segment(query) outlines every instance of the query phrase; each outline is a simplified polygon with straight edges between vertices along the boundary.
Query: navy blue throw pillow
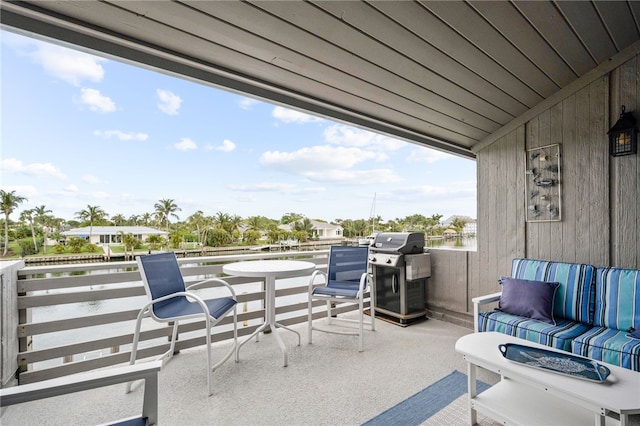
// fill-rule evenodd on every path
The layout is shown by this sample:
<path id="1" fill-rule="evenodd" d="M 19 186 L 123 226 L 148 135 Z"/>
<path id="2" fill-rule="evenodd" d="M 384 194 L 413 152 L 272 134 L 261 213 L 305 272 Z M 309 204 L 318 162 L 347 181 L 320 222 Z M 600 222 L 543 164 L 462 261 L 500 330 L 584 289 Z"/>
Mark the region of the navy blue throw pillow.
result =
<path id="1" fill-rule="evenodd" d="M 544 282 L 503 277 L 499 280 L 502 285 L 502 294 L 500 298 L 498 310 L 507 313 L 521 316 L 545 322 L 553 325 L 557 325 L 553 316 L 554 300 L 556 291 L 560 284 L 557 282 Z"/>

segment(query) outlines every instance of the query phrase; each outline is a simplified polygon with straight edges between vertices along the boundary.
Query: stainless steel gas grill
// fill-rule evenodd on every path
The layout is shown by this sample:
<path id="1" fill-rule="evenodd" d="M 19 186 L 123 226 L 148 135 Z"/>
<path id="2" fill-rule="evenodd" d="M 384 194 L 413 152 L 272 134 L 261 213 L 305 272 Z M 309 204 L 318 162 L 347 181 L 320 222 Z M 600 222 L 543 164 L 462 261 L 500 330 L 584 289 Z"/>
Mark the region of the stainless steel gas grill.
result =
<path id="1" fill-rule="evenodd" d="M 431 274 L 430 254 L 424 252 L 424 233 L 379 233 L 370 247 L 369 254 L 369 261 L 373 278 L 373 298 L 376 311 L 398 319 L 401 324 L 406 324 L 411 320 L 426 316 L 426 289 L 427 279 Z"/>

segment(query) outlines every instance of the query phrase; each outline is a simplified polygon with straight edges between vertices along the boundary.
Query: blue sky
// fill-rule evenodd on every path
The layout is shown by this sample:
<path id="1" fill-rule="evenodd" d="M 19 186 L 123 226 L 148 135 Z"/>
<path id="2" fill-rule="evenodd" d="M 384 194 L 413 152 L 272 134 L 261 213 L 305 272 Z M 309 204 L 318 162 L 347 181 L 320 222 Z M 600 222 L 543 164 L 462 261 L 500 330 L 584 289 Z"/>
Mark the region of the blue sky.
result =
<path id="1" fill-rule="evenodd" d="M 99 206 L 111 216 L 154 213 L 154 204 L 161 199 L 172 199 L 182 209 L 177 213 L 182 221 L 198 210 L 209 216 L 220 212 L 247 217 L 257 215 L 278 219 L 290 211 L 321 220 L 369 218 L 375 193 L 375 211 L 384 221 L 416 214 L 466 215 L 476 218 L 476 162 L 322 118 L 157 72 L 0 30 L 1 43 L 1 165 L 0 188 L 28 198 L 10 218 L 17 220 L 21 210 L 44 205 L 57 217 L 71 219 L 88 205 Z"/>

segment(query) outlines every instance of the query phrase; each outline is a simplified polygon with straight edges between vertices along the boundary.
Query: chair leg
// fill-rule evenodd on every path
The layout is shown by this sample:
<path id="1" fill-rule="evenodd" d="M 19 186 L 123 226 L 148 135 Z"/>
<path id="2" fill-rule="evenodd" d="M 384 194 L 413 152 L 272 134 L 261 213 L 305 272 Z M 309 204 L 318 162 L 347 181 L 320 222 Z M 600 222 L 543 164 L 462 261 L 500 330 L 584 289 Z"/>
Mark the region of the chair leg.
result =
<path id="1" fill-rule="evenodd" d="M 139 337 L 141 325 L 142 318 L 147 315 L 145 310 L 141 310 L 139 313 L 137 318 L 131 352 L 130 359 L 130 365 L 136 364 L 135 363 L 137 355 L 137 348 L 139 341 Z M 126 393 L 131 393 L 132 382 L 128 382 L 126 388 Z"/>
<path id="2" fill-rule="evenodd" d="M 313 302 L 312 304 L 313 300 L 310 295 L 308 301 L 308 344 L 312 344 L 312 331 L 313 327 L 312 325 L 313 315 L 312 310 Z"/>
<path id="3" fill-rule="evenodd" d="M 234 330 L 234 345 L 233 349 L 235 353 L 235 363 L 239 362 L 238 345 L 238 339 L 237 318 L 237 310 L 238 309 L 234 308 L 233 318 Z"/>
<path id="4" fill-rule="evenodd" d="M 332 323 L 331 307 L 331 303 L 328 299 L 326 302 L 327 316 L 327 321 L 328 325 L 331 325 Z"/>
<path id="5" fill-rule="evenodd" d="M 371 330 L 374 331 L 375 331 L 375 309 L 373 301 L 373 299 L 370 299 L 370 312 Z"/>
<path id="6" fill-rule="evenodd" d="M 207 347 L 207 378 L 208 392 L 208 396 L 211 396 L 213 392 L 212 379 L 212 365 L 211 342 L 211 329 L 210 318 L 207 312 L 205 315 L 206 343 Z"/>
<path id="7" fill-rule="evenodd" d="M 363 352 L 364 350 L 364 317 L 363 300 L 361 297 L 359 300 L 359 352 Z"/>
<path id="8" fill-rule="evenodd" d="M 175 352 L 175 346 L 177 339 L 177 334 L 179 326 L 179 321 L 174 321 L 171 340 L 170 349 L 162 356 L 158 359 L 163 359 L 163 363 L 164 361 L 165 356 L 167 361 L 172 358 Z"/>
<path id="9" fill-rule="evenodd" d="M 215 364 L 211 368 L 212 371 L 214 371 L 225 362 L 228 360 L 231 355 L 236 354 L 236 362 L 239 362 L 239 359 L 237 355 L 237 320 L 237 312 L 234 306 L 234 335 L 233 344 L 228 353 L 223 357 Z"/>

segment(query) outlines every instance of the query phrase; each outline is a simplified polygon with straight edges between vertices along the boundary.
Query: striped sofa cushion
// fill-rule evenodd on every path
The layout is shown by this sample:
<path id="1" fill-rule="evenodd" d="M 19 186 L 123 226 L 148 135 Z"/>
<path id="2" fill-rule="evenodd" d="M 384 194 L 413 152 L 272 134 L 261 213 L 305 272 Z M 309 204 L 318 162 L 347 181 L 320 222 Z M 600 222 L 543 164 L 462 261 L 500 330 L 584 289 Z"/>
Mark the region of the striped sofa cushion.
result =
<path id="1" fill-rule="evenodd" d="M 626 368 L 640 372 L 640 340 L 627 337 L 626 331 L 603 327 L 593 327 L 592 329 L 578 337 L 572 342 L 571 352 L 575 354 Z"/>
<path id="2" fill-rule="evenodd" d="M 590 326 L 577 322 L 559 318 L 556 319 L 556 325 L 498 311 L 494 310 L 480 313 L 478 319 L 478 327 L 480 332 L 485 332 L 494 331 L 564 350 L 570 352 L 572 340 L 589 330 Z"/>
<path id="3" fill-rule="evenodd" d="M 517 259 L 513 259 L 511 276 L 515 278 L 551 282 L 559 282 L 560 286 L 556 292 L 554 303 L 554 318 L 563 319 L 589 324 L 593 324 L 594 302 L 595 291 L 594 286 L 595 266 L 584 264 L 558 262 L 530 259 Z"/>
<path id="4" fill-rule="evenodd" d="M 597 268 L 596 275 L 595 300 L 596 304 L 594 320 L 594 326 L 605 327 L 625 331 L 632 327 L 640 328 L 640 271 L 634 269 L 612 268 Z"/>

